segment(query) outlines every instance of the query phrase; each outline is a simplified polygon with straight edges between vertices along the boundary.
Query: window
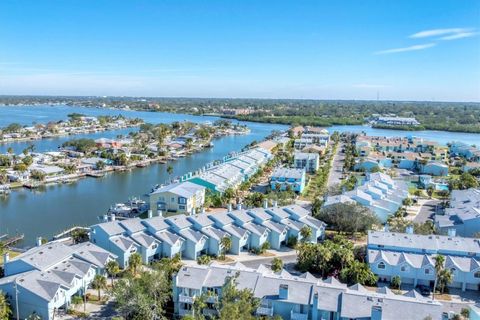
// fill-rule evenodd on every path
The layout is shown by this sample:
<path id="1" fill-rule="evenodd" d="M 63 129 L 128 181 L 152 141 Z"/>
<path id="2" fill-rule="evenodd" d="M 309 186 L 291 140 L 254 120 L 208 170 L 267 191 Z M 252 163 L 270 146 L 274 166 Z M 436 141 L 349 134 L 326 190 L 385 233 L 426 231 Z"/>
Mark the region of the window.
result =
<path id="1" fill-rule="evenodd" d="M 408 267 L 406 266 L 402 266 L 401 269 L 402 272 L 404 272 L 408 271 Z"/>
<path id="2" fill-rule="evenodd" d="M 474 277 L 476 278 L 480 278 L 480 271 L 478 271 L 474 273 Z"/>
<path id="3" fill-rule="evenodd" d="M 171 197 L 171 202 L 174 203 L 175 202 L 175 198 L 173 197 Z"/>
<path id="4" fill-rule="evenodd" d="M 179 197 L 178 199 L 178 203 L 181 204 L 185 204 L 187 203 L 187 199 L 183 197 Z"/>
<path id="5" fill-rule="evenodd" d="M 378 269 L 385 269 L 385 267 L 386 267 L 384 262 L 380 262 L 377 266 Z"/>
<path id="6" fill-rule="evenodd" d="M 430 273 L 430 268 L 429 270 L 428 268 L 424 270 L 424 273 L 427 275 L 431 274 Z"/>
<path id="7" fill-rule="evenodd" d="M 185 206 L 183 205 L 179 205 L 179 209 L 181 210 L 185 210 Z"/>

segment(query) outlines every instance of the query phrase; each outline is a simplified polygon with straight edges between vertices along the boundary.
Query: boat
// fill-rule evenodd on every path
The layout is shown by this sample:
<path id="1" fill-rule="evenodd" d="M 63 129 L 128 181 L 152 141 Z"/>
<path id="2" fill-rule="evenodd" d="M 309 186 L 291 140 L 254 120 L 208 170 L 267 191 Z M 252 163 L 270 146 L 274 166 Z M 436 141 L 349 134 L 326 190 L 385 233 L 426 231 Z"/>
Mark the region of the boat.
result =
<path id="1" fill-rule="evenodd" d="M 123 203 L 116 203 L 118 204 L 115 204 L 108 210 L 108 214 L 114 214 L 120 216 L 129 216 L 132 212 L 132 207 L 129 206 Z"/>
<path id="2" fill-rule="evenodd" d="M 103 172 L 88 172 L 86 175 L 90 177 L 99 178 L 104 177 L 105 173 Z"/>
<path id="3" fill-rule="evenodd" d="M 139 162 L 141 163 L 137 163 L 136 166 L 136 167 L 141 168 L 143 168 L 149 165 L 145 162 Z"/>
<path id="4" fill-rule="evenodd" d="M 131 213 L 137 214 L 135 213 L 140 213 L 144 212 L 148 210 L 148 206 L 146 202 L 146 201 L 143 200 L 135 197 L 131 197 L 125 204 L 131 208 Z"/>

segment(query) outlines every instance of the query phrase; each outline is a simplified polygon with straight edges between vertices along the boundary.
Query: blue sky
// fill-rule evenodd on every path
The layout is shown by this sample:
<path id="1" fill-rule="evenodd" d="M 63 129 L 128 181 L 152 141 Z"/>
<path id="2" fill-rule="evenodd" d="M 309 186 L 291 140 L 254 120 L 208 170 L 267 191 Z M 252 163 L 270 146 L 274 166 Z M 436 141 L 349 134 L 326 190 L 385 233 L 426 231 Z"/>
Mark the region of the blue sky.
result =
<path id="1" fill-rule="evenodd" d="M 293 98 L 344 99 L 376 99 L 378 91 L 380 99 L 405 100 L 480 101 L 480 0 L 430 0 L 269 1 L 199 0 L 129 1 L 83 0 L 43 1 L 3 0 L 0 4 L 0 94 L 89 95 L 123 95 L 146 96 Z"/>

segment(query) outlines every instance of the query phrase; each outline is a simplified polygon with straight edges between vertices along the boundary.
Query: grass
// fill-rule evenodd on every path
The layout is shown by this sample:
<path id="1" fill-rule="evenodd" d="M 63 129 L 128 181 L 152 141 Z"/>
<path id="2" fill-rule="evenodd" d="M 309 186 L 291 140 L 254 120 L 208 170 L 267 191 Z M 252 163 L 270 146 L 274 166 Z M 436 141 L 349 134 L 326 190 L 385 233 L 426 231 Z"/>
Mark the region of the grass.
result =
<path id="1" fill-rule="evenodd" d="M 9 250 L 6 251 L 9 253 L 10 260 L 11 259 L 21 254 L 18 252 L 13 251 Z M 3 256 L 4 255 L 0 256 L 0 265 L 3 265 L 4 261 L 3 260 Z"/>
<path id="2" fill-rule="evenodd" d="M 437 293 L 436 295 L 435 293 L 435 299 L 440 300 L 447 301 L 451 301 L 452 299 L 450 295 L 446 293 L 440 294 L 441 293 Z"/>

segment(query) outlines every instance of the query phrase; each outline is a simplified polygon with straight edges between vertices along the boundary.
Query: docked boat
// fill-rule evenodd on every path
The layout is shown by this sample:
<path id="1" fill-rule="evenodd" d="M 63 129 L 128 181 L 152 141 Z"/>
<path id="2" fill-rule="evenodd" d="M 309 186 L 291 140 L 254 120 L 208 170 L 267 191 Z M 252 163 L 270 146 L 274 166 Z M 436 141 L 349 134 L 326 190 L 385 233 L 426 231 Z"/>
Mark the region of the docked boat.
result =
<path id="1" fill-rule="evenodd" d="M 108 209 L 108 214 L 114 214 L 120 216 L 129 216 L 132 212 L 132 207 L 129 206 L 123 203 L 118 203 L 110 207 L 109 211 Z"/>

